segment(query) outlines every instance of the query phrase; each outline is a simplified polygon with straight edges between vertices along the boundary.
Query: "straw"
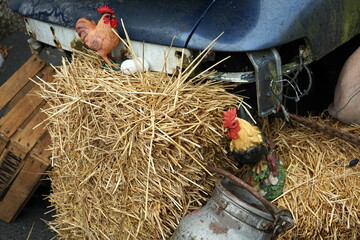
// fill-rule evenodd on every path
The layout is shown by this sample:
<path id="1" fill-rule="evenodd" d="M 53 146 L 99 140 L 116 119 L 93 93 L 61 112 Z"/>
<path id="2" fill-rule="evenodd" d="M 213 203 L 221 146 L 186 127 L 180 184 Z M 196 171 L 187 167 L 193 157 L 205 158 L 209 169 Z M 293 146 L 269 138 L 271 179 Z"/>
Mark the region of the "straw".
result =
<path id="1" fill-rule="evenodd" d="M 56 210 L 55 220 L 49 224 L 61 239 L 168 239 L 184 215 L 202 206 L 210 196 L 216 179 L 209 174 L 204 166 L 217 166 L 235 169 L 235 163 L 227 157 L 224 147 L 223 112 L 242 103 L 242 98 L 227 92 L 228 84 L 216 83 L 200 78 L 190 80 L 190 69 L 184 70 L 185 74 L 171 75 L 154 72 L 145 72 L 140 74 L 126 75 L 121 72 L 102 67 L 100 58 L 90 50 L 84 53 L 75 52 L 71 62 L 64 61 L 51 83 L 40 82 L 42 97 L 46 100 L 49 107 L 44 110 L 48 117 L 47 127 L 52 139 L 53 168 L 50 175 L 53 191 L 48 198 Z M 197 63 L 190 65 L 191 70 Z"/>
<path id="2" fill-rule="evenodd" d="M 126 75 L 121 72 L 102 67 L 101 58 L 92 51 L 75 52 L 71 62 L 64 60 L 62 65 L 56 72 L 54 81 L 50 83 L 40 82 L 42 96 L 47 102 L 48 130 L 52 138 L 53 169 L 50 175 L 53 191 L 48 198 L 55 209 L 55 220 L 49 223 L 60 239 L 168 239 L 184 215 L 199 208 L 209 199 L 216 179 L 205 171 L 204 166 L 213 166 L 236 169 L 235 164 L 227 153 L 229 141 L 223 131 L 223 111 L 244 104 L 241 97 L 231 94 L 225 90 L 232 86 L 209 81 L 199 75 L 192 74 L 210 47 L 184 69 L 180 68 L 177 75 L 149 72 Z M 273 139 L 279 156 L 288 170 L 284 194 L 272 202 L 278 207 L 289 209 L 295 218 L 296 226 L 280 238 L 285 239 L 356 239 L 360 234 L 360 193 L 359 166 L 346 167 L 351 159 L 359 158 L 359 147 L 345 141 L 299 124 L 292 128 L 280 120 L 270 121 L 265 120 L 259 121 L 265 134 Z M 360 136 L 360 127 L 356 125 L 347 125 L 321 115 L 307 119 L 347 132 L 353 136 Z"/>
<path id="3" fill-rule="evenodd" d="M 320 132 L 299 124 L 294 128 L 284 124 L 281 120 L 263 123 L 264 129 L 267 135 L 272 137 L 277 146 L 279 157 L 287 167 L 287 179 L 283 195 L 273 201 L 276 206 L 289 209 L 293 213 L 296 223 L 295 227 L 280 239 L 356 239 L 360 234 L 359 226 L 360 222 L 360 170 L 359 166 L 351 167 L 346 167 L 351 159 L 360 158 L 360 150 L 358 146 L 327 134 Z M 330 128 L 339 129 L 353 135 L 360 136 L 360 126 L 350 126 L 326 116 L 308 117 L 307 121 L 315 121 L 322 125 Z"/>

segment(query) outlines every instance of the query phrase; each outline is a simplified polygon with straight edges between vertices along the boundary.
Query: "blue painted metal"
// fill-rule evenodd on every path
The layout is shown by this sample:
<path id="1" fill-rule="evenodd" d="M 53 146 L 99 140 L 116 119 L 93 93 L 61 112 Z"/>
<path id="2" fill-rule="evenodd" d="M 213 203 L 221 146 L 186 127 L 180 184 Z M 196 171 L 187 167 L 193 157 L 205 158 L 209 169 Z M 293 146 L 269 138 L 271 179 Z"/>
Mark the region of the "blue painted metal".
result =
<path id="1" fill-rule="evenodd" d="M 192 36 L 187 47 L 196 49 L 203 48 L 222 32 L 225 32 L 213 50 L 226 51 L 253 51 L 265 49 L 278 46 L 299 39 L 304 38 L 309 44 L 313 52 L 315 59 L 317 59 L 339 46 L 354 36 L 360 33 L 360 0 L 264 0 L 260 1 L 248 0 L 231 1 L 225 0 L 217 0 L 213 6 L 208 12 Z"/>
<path id="2" fill-rule="evenodd" d="M 106 4 L 113 8 L 118 18 L 123 18 L 130 37 L 135 40 L 164 45 L 170 45 L 174 38 L 173 46 L 195 49 L 203 49 L 216 37 L 222 32 L 224 33 L 213 50 L 219 51 L 254 51 L 278 46 L 302 38 L 307 41 L 313 52 L 315 59 L 318 59 L 359 33 L 360 33 L 360 0 L 354 0 L 239 0 L 235 1 L 221 0 L 199 0 L 195 1 L 181 0 L 174 1 L 166 0 L 110 0 L 105 2 L 88 0 L 77 1 L 69 0 L 56 1 L 36 0 L 10 0 L 9 7 L 18 13 L 35 19 L 58 24 L 63 26 L 74 27 L 77 19 L 81 17 L 87 17 L 97 22 L 100 16 L 95 9 L 101 5 Z M 117 28 L 121 33 L 121 25 Z"/>
<path id="3" fill-rule="evenodd" d="M 105 2 L 101 1 L 83 0 L 79 1 L 69 0 L 56 1 L 38 0 L 11 0 L 8 5 L 12 10 L 27 17 L 68 27 L 75 27 L 76 21 L 81 17 L 86 17 L 96 22 L 100 19 L 101 15 L 97 12 L 97 8 L 105 4 L 109 6 L 115 10 L 115 14 L 118 19 L 122 18 L 131 39 L 146 42 L 169 46 L 174 39 L 174 46 L 184 47 L 187 40 L 193 31 L 198 21 L 214 0 L 210 0 L 192 1 L 190 4 L 188 0 L 179 0 L 175 1 L 165 0 L 152 1 L 146 0 L 111 0 Z M 123 32 L 120 24 L 117 28 L 120 34 Z"/>

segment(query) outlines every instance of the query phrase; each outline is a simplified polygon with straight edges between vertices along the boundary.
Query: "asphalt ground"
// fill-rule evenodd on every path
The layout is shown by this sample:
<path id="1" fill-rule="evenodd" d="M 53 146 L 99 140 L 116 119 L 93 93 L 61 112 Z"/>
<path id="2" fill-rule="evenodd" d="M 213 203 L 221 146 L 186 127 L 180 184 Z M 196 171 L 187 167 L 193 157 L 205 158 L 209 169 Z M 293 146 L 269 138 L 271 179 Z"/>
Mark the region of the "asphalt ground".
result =
<path id="1" fill-rule="evenodd" d="M 0 220 L 0 240 L 48 240 L 55 237 L 55 233 L 51 231 L 45 221 L 51 221 L 54 213 L 51 208 L 50 204 L 46 198 L 49 194 L 51 190 L 51 185 L 49 180 L 44 180 L 39 186 L 13 223 L 7 223 Z M 27 41 L 28 37 L 24 33 L 18 32 L 0 40 L 0 45 L 5 46 L 13 46 L 13 48 L 9 51 L 8 56 L 5 60 L 4 68 L 0 70 L 0 85 L 2 84 L 26 62 L 31 55 L 32 55 Z M 47 48 L 41 52 L 40 57 L 45 61 L 51 63 L 56 66 L 61 64 L 61 56 L 64 54 L 53 48 Z"/>

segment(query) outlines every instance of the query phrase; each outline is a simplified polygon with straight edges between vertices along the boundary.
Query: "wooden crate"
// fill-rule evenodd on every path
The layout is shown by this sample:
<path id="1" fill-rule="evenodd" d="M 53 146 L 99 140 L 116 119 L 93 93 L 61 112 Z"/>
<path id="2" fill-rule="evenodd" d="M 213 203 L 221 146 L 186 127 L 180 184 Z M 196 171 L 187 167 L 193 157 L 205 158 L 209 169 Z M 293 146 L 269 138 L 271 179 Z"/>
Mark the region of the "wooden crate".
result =
<path id="1" fill-rule="evenodd" d="M 0 87 L 0 110 L 5 113 L 0 120 L 0 219 L 6 222 L 14 221 L 16 217 L 36 189 L 43 175 L 49 168 L 51 163 L 50 158 L 51 154 L 48 149 L 51 139 L 45 128 L 43 122 L 46 118 L 45 114 L 39 109 L 45 106 L 45 101 L 36 94 L 39 89 L 39 87 L 29 79 L 36 79 L 36 75 L 47 81 L 53 80 L 54 69 L 48 65 L 36 55 L 33 55 L 23 66 Z"/>

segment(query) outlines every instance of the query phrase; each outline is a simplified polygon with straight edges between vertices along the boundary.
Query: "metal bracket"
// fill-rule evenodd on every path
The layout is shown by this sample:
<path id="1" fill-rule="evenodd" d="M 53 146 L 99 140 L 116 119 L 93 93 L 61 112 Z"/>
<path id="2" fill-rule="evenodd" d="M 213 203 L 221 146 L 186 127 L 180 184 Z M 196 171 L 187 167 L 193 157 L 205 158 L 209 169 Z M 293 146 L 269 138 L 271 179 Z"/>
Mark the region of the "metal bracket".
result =
<path id="1" fill-rule="evenodd" d="M 227 82 L 240 83 L 251 83 L 255 82 L 255 77 L 254 72 L 216 72 L 207 77 L 207 79 L 211 80 L 215 80 Z M 204 76 L 208 74 L 208 72 L 207 72 L 202 75 Z"/>
<path id="2" fill-rule="evenodd" d="M 257 98 L 258 112 L 259 116 L 263 117 L 272 113 L 276 112 L 276 108 L 281 105 L 282 99 L 282 88 L 283 90 L 282 78 L 281 59 L 279 54 L 276 49 L 272 48 L 264 50 L 251 52 L 247 53 L 250 60 L 254 67 L 255 71 Z"/>

